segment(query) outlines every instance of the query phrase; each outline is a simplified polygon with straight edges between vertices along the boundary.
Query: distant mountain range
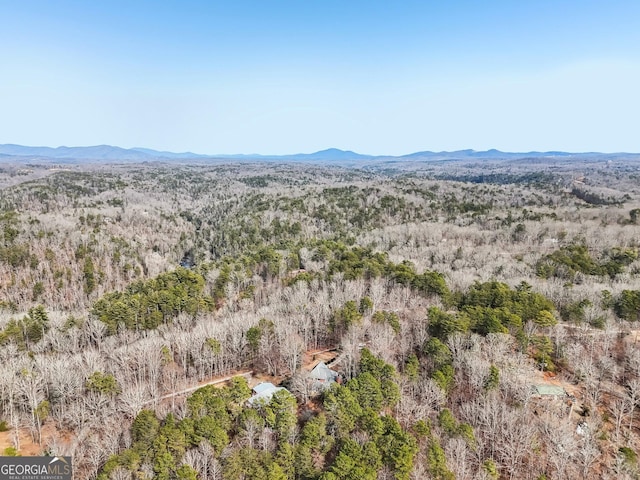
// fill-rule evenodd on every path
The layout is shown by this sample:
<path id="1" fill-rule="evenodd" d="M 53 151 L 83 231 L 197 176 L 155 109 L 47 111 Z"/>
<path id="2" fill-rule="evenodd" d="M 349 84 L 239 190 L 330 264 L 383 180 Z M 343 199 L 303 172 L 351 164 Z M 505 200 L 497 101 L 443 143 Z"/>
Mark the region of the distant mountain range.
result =
<path id="1" fill-rule="evenodd" d="M 11 144 L 0 145 L 0 154 L 22 157 L 36 157 L 41 158 L 64 159 L 109 160 L 131 160 L 140 161 L 156 159 L 174 159 L 207 158 L 207 155 L 198 155 L 190 152 L 178 153 L 158 151 L 142 148 L 125 149 L 117 146 L 104 145 L 83 147 L 69 147 L 63 146 L 55 148 L 47 147 L 33 147 Z"/>
<path id="2" fill-rule="evenodd" d="M 304 161 L 334 161 L 357 160 L 364 160 L 378 158 L 383 158 L 381 157 L 360 154 L 352 151 L 347 151 L 334 148 L 324 150 L 307 154 L 303 153 L 284 155 L 272 155 L 250 154 L 222 155 L 216 155 L 212 157 L 219 158 L 254 159 L 279 160 Z"/>
<path id="3" fill-rule="evenodd" d="M 304 161 L 314 161 L 347 162 L 373 160 L 394 160 L 409 161 L 432 160 L 499 159 L 550 158 L 558 157 L 605 158 L 635 157 L 640 158 L 640 154 L 626 153 L 603 153 L 593 152 L 573 153 L 557 151 L 543 152 L 504 152 L 494 149 L 485 151 L 467 150 L 434 152 L 424 151 L 398 156 L 383 156 L 365 155 L 354 152 L 332 148 L 312 153 L 303 153 L 287 155 L 262 155 L 258 154 L 212 155 L 197 154 L 190 152 L 178 153 L 141 148 L 126 149 L 115 146 L 105 145 L 82 147 L 33 147 L 11 144 L 0 145 L 0 156 L 4 161 L 12 158 L 47 159 L 57 159 L 63 161 L 83 160 L 100 161 L 151 161 L 174 160 L 215 159 Z"/>

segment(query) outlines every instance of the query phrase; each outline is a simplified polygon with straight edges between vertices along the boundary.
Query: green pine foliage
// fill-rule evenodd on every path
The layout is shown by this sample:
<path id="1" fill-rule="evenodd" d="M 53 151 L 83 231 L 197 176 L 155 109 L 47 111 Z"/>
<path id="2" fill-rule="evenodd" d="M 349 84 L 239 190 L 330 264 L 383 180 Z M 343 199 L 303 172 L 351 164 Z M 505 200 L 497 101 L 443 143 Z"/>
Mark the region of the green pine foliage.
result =
<path id="1" fill-rule="evenodd" d="M 119 384 L 112 374 L 107 374 L 97 371 L 88 378 L 85 384 L 86 389 L 89 391 L 95 392 L 107 395 L 115 395 L 121 391 Z"/>
<path id="2" fill-rule="evenodd" d="M 20 221 L 17 212 L 12 211 L 0 213 L 0 263 L 5 263 L 14 268 L 24 267 L 32 263 L 32 256 L 30 246 L 26 243 L 21 243 L 17 242 L 21 229 Z"/>
<path id="3" fill-rule="evenodd" d="M 93 304 L 92 314 L 107 325 L 108 332 L 114 334 L 120 326 L 138 330 L 156 328 L 162 324 L 171 322 L 178 314 L 185 313 L 195 317 L 201 312 L 209 310 L 213 307 L 212 299 L 204 294 L 204 279 L 200 274 L 184 268 L 177 268 L 176 270 L 162 274 L 153 279 L 135 282 L 127 287 L 124 292 L 113 292 L 105 295 Z"/>
<path id="4" fill-rule="evenodd" d="M 391 327 L 395 334 L 399 334 L 401 332 L 401 328 L 400 321 L 398 316 L 395 312 L 391 312 L 380 310 L 375 312 L 371 319 L 375 322 L 383 324 L 386 323 Z"/>
<path id="5" fill-rule="evenodd" d="M 638 321 L 640 318 L 640 290 L 623 290 L 614 302 L 614 310 L 617 316 L 625 320 L 634 321 Z"/>
<path id="6" fill-rule="evenodd" d="M 488 374 L 484 382 L 484 390 L 489 391 L 494 390 L 498 388 L 500 381 L 500 373 L 498 367 L 492 364 L 490 366 Z"/>
<path id="7" fill-rule="evenodd" d="M 470 320 L 470 330 L 485 335 L 489 333 L 516 333 L 522 329 L 525 322 L 532 321 L 544 326 L 550 326 L 553 322 L 553 303 L 542 295 L 532 291 L 530 285 L 523 282 L 514 289 L 503 283 L 495 281 L 481 283 L 475 282 L 466 293 L 461 295 L 457 306 Z"/>
<path id="8" fill-rule="evenodd" d="M 560 316 L 564 321 L 577 324 L 582 324 L 585 320 L 585 313 L 584 309 L 593 304 L 587 299 L 583 299 L 578 301 L 572 302 L 568 302 L 564 304 L 559 307 L 559 312 Z"/>
<path id="9" fill-rule="evenodd" d="M 585 245 L 580 244 L 566 246 L 540 259 L 536 265 L 536 274 L 544 279 L 554 277 L 567 279 L 573 281 L 577 273 L 596 276 L 608 276 L 612 278 L 623 272 L 625 268 L 638 258 L 638 249 L 616 247 L 603 252 L 599 260 L 593 258 Z"/>
<path id="10" fill-rule="evenodd" d="M 40 341 L 50 328 L 48 315 L 43 304 L 30 308 L 28 314 L 21 319 L 11 319 L 0 333 L 0 346 L 12 342 L 22 349 L 28 349 L 32 345 Z"/>
<path id="11" fill-rule="evenodd" d="M 196 391 L 187 399 L 187 414 L 180 421 L 171 414 L 160 420 L 152 410 L 142 410 L 134 420 L 131 429 L 132 447 L 109 458 L 98 475 L 99 480 L 106 480 L 119 468 L 135 476 L 141 475 L 145 465 L 151 465 L 155 478 L 169 479 L 173 478 L 190 479 L 197 478 L 198 473 L 181 462 L 187 452 L 206 440 L 213 448 L 215 455 L 222 464 L 224 478 L 235 479 L 253 478 L 266 480 L 281 479 L 376 479 L 380 470 L 385 467 L 399 480 L 408 480 L 419 445 L 413 434 L 403 428 L 388 412 L 399 398 L 399 390 L 394 381 L 396 374 L 394 368 L 364 349 L 360 365 L 361 373 L 343 386 L 335 384 L 325 394 L 323 411 L 304 418 L 298 417 L 298 406 L 294 397 L 284 389 L 276 392 L 269 402 L 252 407 L 246 403 L 251 393 L 244 377 L 236 377 L 225 387 L 206 386 Z M 260 430 L 268 427 L 274 434 L 278 445 L 271 451 L 239 444 L 234 441 L 256 427 Z M 98 372 L 90 378 L 92 386 L 107 383 L 106 376 Z M 355 432 L 367 433 L 369 440 L 363 444 L 353 440 Z"/>
<path id="12" fill-rule="evenodd" d="M 224 388 L 216 388 L 212 386 L 203 387 L 192 394 L 187 400 L 188 416 L 178 421 L 171 413 L 163 420 L 158 419 L 152 410 L 143 410 L 136 416 L 131 427 L 132 447 L 109 458 L 97 478 L 106 480 L 116 468 L 123 468 L 133 473 L 139 472 L 143 464 L 149 464 L 153 466 L 155 478 L 193 478 L 194 472 L 182 466 L 181 461 L 187 450 L 197 447 L 205 439 L 212 447 L 218 457 L 228 444 L 239 422 L 241 412 L 251 393 L 244 377 L 237 377 Z M 229 460 L 232 472 L 233 460 Z"/>
<path id="13" fill-rule="evenodd" d="M 95 290 L 96 284 L 96 278 L 94 265 L 91 257 L 87 256 L 86 255 L 83 267 L 84 288 L 85 294 L 89 295 Z"/>
<path id="14" fill-rule="evenodd" d="M 431 436 L 427 448 L 427 467 L 433 480 L 455 480 L 455 475 L 447 468 L 445 453 L 436 437 Z"/>
<path id="15" fill-rule="evenodd" d="M 351 300 L 346 302 L 343 307 L 335 311 L 330 320 L 330 328 L 337 336 L 341 336 L 345 332 L 353 325 L 361 322 L 363 317 L 358 308 L 356 302 Z"/>

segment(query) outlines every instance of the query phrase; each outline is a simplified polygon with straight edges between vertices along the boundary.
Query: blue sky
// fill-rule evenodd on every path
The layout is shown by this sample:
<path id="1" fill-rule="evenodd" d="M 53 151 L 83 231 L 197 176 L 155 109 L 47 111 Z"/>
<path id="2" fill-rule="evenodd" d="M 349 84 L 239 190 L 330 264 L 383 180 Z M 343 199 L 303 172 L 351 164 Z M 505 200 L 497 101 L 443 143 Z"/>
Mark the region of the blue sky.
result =
<path id="1" fill-rule="evenodd" d="M 600 151 L 640 151 L 640 1 L 413 1 L 192 1 L 0 1 L 0 142 L 50 146 L 109 144 L 206 153 L 297 153 L 334 147 L 374 154 L 400 154 L 423 150 L 473 149 Z"/>

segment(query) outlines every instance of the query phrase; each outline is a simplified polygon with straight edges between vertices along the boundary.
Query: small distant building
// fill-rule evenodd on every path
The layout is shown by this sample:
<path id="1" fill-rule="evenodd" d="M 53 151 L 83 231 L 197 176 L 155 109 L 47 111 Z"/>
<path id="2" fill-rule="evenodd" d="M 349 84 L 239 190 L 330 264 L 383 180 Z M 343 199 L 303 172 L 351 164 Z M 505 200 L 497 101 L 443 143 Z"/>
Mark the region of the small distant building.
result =
<path id="1" fill-rule="evenodd" d="M 321 361 L 313 368 L 309 374 L 309 378 L 312 383 L 312 388 L 317 391 L 321 391 L 326 389 L 333 383 L 338 381 L 338 373 L 330 369 L 325 363 Z"/>
<path id="2" fill-rule="evenodd" d="M 584 436 L 589 433 L 589 427 L 587 423 L 585 422 L 579 422 L 576 428 L 576 434 L 581 435 L 579 436 Z"/>
<path id="3" fill-rule="evenodd" d="M 554 385 L 544 384 L 532 385 L 532 398 L 537 400 L 537 405 L 542 408 L 547 409 L 555 409 L 556 413 L 571 416 L 576 402 L 576 398 L 567 392 L 563 387 Z M 534 409 L 534 413 L 538 413 Z"/>
<path id="4" fill-rule="evenodd" d="M 283 390 L 287 390 L 283 387 L 277 387 L 269 382 L 263 382 L 253 387 L 252 392 L 252 397 L 248 399 L 247 403 L 251 406 L 262 404 L 266 404 L 270 402 L 274 394 L 278 391 Z"/>
<path id="5" fill-rule="evenodd" d="M 181 267 L 190 269 L 196 266 L 195 258 L 192 252 L 190 251 L 185 253 L 180 262 Z"/>
<path id="6" fill-rule="evenodd" d="M 566 391 L 563 387 L 552 385 L 540 384 L 542 385 L 534 385 L 532 388 L 534 395 L 538 395 L 542 398 L 547 397 L 547 398 L 554 397 L 563 397 L 567 395 Z"/>

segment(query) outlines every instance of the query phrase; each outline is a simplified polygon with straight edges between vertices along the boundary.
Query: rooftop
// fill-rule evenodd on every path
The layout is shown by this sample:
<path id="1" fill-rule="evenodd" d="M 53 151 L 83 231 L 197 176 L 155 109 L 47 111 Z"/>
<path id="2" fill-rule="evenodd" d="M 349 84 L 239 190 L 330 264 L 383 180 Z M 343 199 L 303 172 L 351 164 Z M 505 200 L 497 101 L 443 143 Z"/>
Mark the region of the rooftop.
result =
<path id="1" fill-rule="evenodd" d="M 337 377 L 337 373 L 329 368 L 325 363 L 321 361 L 316 366 L 309 374 L 311 378 L 324 381 L 332 381 Z"/>
<path id="2" fill-rule="evenodd" d="M 269 382 L 264 382 L 257 385 L 252 389 L 254 393 L 252 397 L 247 400 L 248 404 L 253 406 L 256 402 L 259 404 L 266 404 L 270 402 L 272 397 L 276 392 L 282 390 L 286 390 L 282 387 L 277 387 Z"/>
<path id="3" fill-rule="evenodd" d="M 252 391 L 256 394 L 260 394 L 264 392 L 272 390 L 276 388 L 272 383 L 268 382 L 263 382 L 253 387 Z"/>
<path id="4" fill-rule="evenodd" d="M 535 392 L 539 395 L 548 396 L 559 396 L 567 394 L 563 387 L 552 385 L 542 384 L 540 385 L 535 385 L 533 388 Z"/>

